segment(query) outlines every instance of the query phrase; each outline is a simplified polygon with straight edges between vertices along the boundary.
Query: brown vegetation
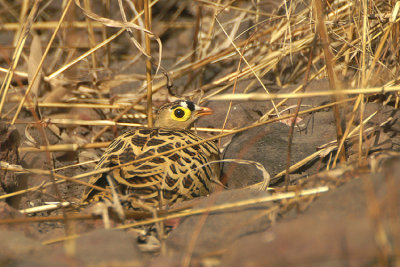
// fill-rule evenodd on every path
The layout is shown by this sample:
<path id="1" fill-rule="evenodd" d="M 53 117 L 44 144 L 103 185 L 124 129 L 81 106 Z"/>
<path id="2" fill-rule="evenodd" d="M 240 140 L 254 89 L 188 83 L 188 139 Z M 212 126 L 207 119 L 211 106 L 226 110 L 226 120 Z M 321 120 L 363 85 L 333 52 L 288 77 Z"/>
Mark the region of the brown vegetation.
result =
<path id="1" fill-rule="evenodd" d="M 70 0 L 60 1 L 0 1 L 0 201 L 0 211 L 1 239 L 16 241 L 0 244 L 0 264 L 92 264 L 140 266 L 151 264 L 155 266 L 247 266 L 318 264 L 358 265 L 377 264 L 384 266 L 400 264 L 400 198 L 400 136 L 399 109 L 400 87 L 400 2 L 395 0 L 357 1 L 326 0 L 194 1 L 110 1 Z M 153 109 L 178 98 L 191 99 L 213 108 L 214 115 L 199 121 L 195 130 L 209 140 L 216 140 L 225 156 L 222 181 L 229 190 L 167 209 L 126 211 L 126 221 L 114 220 L 107 207 L 82 211 L 79 200 L 88 180 L 99 157 L 112 139 L 131 127 L 151 126 Z M 103 227 L 126 229 L 129 235 L 103 230 L 87 233 Z M 153 225 L 151 234 L 147 233 L 149 225 Z M 165 228 L 174 228 L 168 235 Z"/>

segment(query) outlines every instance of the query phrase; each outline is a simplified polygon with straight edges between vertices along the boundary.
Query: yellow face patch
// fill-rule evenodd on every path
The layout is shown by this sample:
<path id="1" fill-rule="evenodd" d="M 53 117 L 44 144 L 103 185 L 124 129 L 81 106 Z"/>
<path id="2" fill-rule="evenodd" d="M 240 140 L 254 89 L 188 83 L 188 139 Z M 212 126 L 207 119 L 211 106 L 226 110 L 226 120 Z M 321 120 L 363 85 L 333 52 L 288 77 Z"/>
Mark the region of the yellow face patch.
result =
<path id="1" fill-rule="evenodd" d="M 179 107 L 174 108 L 171 113 L 171 118 L 177 121 L 186 121 L 190 118 L 191 114 L 191 110 L 187 108 L 179 106 Z"/>

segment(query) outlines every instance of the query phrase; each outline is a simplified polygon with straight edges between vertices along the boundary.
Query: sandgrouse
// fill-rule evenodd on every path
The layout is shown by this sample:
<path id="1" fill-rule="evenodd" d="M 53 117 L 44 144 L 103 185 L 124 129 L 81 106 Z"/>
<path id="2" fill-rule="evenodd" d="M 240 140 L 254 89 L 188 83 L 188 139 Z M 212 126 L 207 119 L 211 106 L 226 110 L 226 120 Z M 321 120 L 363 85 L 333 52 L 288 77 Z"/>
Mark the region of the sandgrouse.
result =
<path id="1" fill-rule="evenodd" d="M 201 116 L 212 114 L 212 109 L 205 107 L 201 107 L 190 101 L 180 100 L 162 106 L 157 112 L 153 128 L 145 128 L 129 131 L 116 138 L 108 147 L 96 166 L 96 170 L 122 165 L 108 172 L 99 174 L 90 178 L 89 183 L 105 188 L 109 187 L 106 176 L 112 180 L 118 193 L 130 197 L 135 200 L 130 202 L 130 207 L 135 208 L 134 202 L 139 200 L 156 207 L 161 207 L 192 198 L 209 194 L 215 187 L 212 181 L 219 181 L 220 167 L 218 162 L 209 163 L 220 159 L 220 154 L 216 145 L 211 141 L 201 143 L 162 155 L 158 154 L 202 141 L 204 139 L 189 130 L 196 119 Z M 89 202 L 104 197 L 104 193 L 88 187 L 82 196 L 82 202 Z M 136 161 L 154 155 L 158 156 L 142 161 Z"/>

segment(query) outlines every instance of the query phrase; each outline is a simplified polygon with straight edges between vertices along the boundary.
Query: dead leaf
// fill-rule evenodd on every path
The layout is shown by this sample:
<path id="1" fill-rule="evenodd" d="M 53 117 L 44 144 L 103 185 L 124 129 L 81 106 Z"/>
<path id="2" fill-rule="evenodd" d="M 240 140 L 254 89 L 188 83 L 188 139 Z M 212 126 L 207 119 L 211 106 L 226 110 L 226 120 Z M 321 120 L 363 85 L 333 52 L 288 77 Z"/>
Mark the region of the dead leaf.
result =
<path id="1" fill-rule="evenodd" d="M 32 81 L 33 77 L 36 72 L 40 62 L 43 55 L 42 50 L 40 38 L 37 34 L 34 34 L 30 49 L 30 51 L 28 63 L 28 79 L 29 83 L 32 83 Z M 39 93 L 40 84 L 42 73 L 42 69 L 40 69 L 39 72 L 38 76 L 36 78 L 33 82 L 31 89 L 31 94 L 34 99 L 38 97 Z"/>
<path id="2" fill-rule="evenodd" d="M 38 147 L 39 146 L 39 142 L 34 138 L 33 137 L 30 133 L 30 131 L 29 133 L 30 129 L 34 126 L 30 125 L 27 125 L 25 128 L 25 135 L 26 139 L 25 143 L 29 145 L 28 146 Z"/>
<path id="3" fill-rule="evenodd" d="M 292 117 L 290 118 L 280 120 L 280 122 L 288 126 L 291 126 L 293 122 L 294 118 Z M 303 119 L 299 117 L 296 117 L 295 126 L 299 126 L 299 123 L 303 121 Z"/>
<path id="4" fill-rule="evenodd" d="M 62 101 L 68 92 L 67 88 L 63 86 L 56 86 L 52 91 L 46 94 L 43 98 L 43 102 L 45 103 L 62 102 Z"/>

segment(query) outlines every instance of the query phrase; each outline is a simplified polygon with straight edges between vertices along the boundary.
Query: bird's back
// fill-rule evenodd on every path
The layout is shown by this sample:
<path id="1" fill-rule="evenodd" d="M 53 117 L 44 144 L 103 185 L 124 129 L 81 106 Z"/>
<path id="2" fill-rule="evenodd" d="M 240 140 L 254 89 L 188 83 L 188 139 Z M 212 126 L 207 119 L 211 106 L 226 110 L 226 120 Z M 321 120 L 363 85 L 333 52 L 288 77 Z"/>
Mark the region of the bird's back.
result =
<path id="1" fill-rule="evenodd" d="M 220 159 L 219 150 L 213 142 L 206 142 L 162 155 L 159 154 L 204 140 L 189 130 L 171 130 L 154 128 L 152 129 L 140 129 L 127 132 L 115 139 L 108 147 L 96 166 L 96 170 L 126 164 L 109 172 L 96 175 L 91 178 L 89 183 L 107 188 L 108 184 L 105 175 L 109 175 L 116 184 L 120 194 L 128 195 L 154 205 L 164 205 L 209 194 L 213 180 L 219 180 L 219 163 L 206 164 L 212 161 Z M 83 200 L 90 200 L 100 192 L 88 187 L 83 196 Z M 147 160 L 137 161 L 154 155 L 158 155 Z"/>

